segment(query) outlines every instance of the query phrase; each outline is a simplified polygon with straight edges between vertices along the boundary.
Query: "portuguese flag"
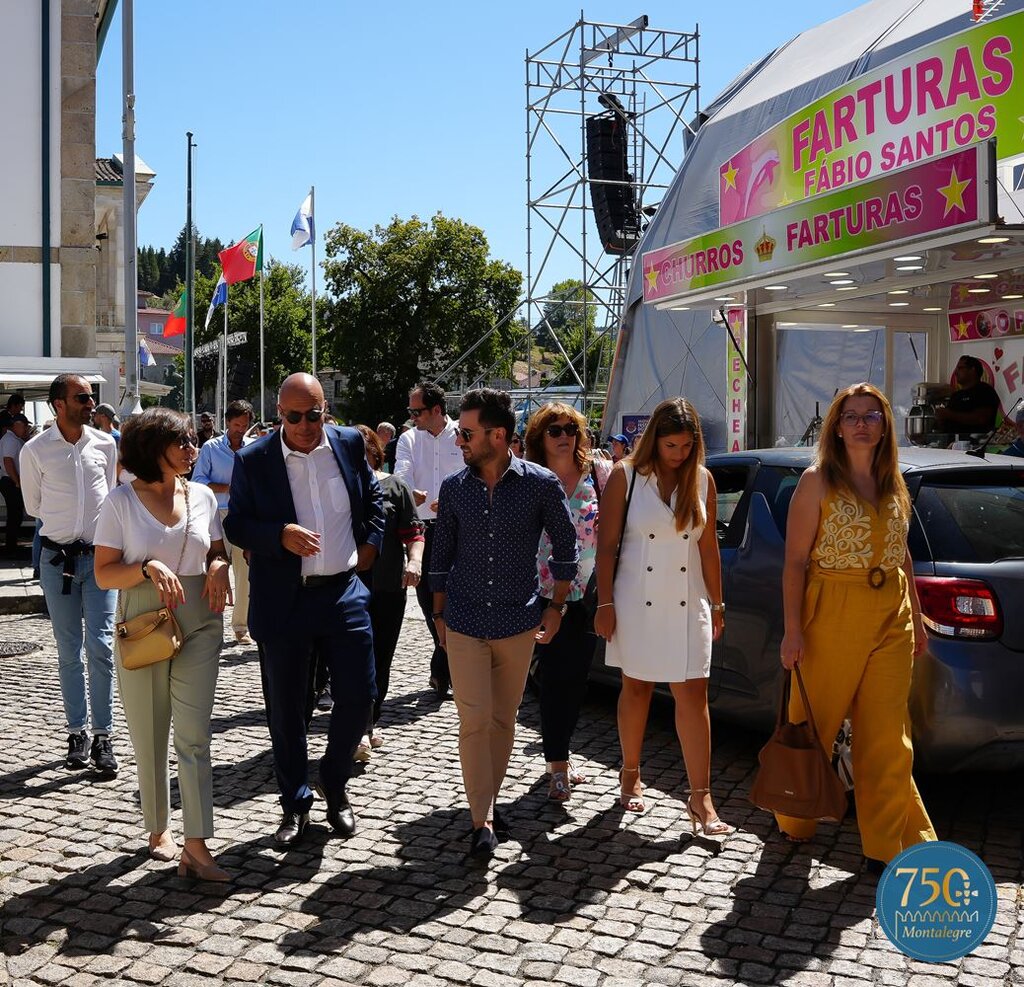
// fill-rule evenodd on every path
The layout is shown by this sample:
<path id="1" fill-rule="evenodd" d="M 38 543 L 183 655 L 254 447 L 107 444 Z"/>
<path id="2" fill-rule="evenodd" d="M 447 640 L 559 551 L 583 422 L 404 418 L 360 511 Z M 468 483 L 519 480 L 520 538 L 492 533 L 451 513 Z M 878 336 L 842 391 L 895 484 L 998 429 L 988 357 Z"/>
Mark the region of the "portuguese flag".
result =
<path id="1" fill-rule="evenodd" d="M 220 252 L 219 257 L 222 267 L 225 282 L 229 285 L 252 278 L 258 270 L 262 270 L 262 225 L 239 243 Z"/>
<path id="2" fill-rule="evenodd" d="M 186 327 L 188 300 L 187 288 L 182 292 L 178 302 L 164 326 L 163 333 L 163 337 L 169 337 L 186 333 Z"/>

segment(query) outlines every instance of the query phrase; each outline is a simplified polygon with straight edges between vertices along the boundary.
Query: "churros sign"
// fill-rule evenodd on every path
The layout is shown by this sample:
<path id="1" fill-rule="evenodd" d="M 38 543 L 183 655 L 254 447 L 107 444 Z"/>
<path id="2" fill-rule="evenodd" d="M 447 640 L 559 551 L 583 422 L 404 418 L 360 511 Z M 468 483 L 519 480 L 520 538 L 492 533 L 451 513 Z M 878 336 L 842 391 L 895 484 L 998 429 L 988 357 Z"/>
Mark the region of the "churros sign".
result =
<path id="1" fill-rule="evenodd" d="M 644 301 L 657 302 L 742 281 L 756 279 L 853 252 L 897 244 L 966 227 L 987 224 L 991 221 L 989 206 L 991 167 L 988 145 L 977 145 L 928 161 L 751 219 L 643 254 Z"/>
<path id="2" fill-rule="evenodd" d="M 845 187 L 981 141 L 996 137 L 1000 158 L 1024 152 L 1024 81 L 1020 77 L 1024 44 L 1024 11 L 978 25 L 915 51 L 862 76 L 788 117 L 720 165 L 720 225 L 724 226 Z"/>

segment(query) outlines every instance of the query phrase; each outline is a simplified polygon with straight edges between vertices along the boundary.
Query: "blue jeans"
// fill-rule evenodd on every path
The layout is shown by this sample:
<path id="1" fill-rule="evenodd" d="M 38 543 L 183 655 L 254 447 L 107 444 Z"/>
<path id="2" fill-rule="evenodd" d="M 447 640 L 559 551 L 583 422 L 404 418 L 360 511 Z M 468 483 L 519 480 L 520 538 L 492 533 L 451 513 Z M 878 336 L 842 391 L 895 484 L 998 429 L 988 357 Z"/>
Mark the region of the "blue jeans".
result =
<path id="1" fill-rule="evenodd" d="M 59 678 L 69 733 L 77 733 L 87 728 L 91 708 L 92 732 L 111 734 L 113 725 L 112 709 L 114 682 L 112 644 L 116 591 L 99 590 L 95 581 L 92 554 L 82 555 L 75 558 L 75 574 L 69 595 L 62 595 L 63 565 L 50 564 L 56 553 L 44 546 L 41 551 L 40 581 L 46 601 L 57 646 Z M 86 699 L 86 662 L 88 667 L 89 705 Z M 83 661 L 83 619 L 85 656 Z"/>

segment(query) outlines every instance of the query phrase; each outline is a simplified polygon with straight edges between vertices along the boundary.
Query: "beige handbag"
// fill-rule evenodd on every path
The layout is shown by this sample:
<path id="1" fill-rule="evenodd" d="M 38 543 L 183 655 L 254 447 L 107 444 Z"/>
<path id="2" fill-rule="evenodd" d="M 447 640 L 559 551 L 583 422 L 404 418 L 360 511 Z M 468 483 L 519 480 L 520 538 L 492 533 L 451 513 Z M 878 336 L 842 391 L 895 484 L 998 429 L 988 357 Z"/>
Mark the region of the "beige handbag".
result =
<path id="1" fill-rule="evenodd" d="M 134 670 L 174 658 L 183 646 L 184 637 L 171 609 L 164 607 L 139 614 L 129 620 L 124 620 L 120 592 L 118 598 L 119 619 L 115 631 L 120 659 L 124 669 Z M 186 510 L 184 539 L 175 574 L 181 569 L 188 538 L 190 519 L 190 507 L 188 481 L 183 481 Z"/>

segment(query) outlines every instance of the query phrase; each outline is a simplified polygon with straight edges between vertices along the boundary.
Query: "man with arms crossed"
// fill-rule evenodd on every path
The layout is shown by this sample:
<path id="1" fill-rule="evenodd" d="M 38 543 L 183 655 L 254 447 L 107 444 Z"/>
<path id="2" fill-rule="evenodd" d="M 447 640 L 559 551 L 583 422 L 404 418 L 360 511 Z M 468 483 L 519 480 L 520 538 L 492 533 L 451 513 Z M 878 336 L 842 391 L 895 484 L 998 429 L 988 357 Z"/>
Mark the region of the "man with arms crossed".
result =
<path id="1" fill-rule="evenodd" d="M 423 556 L 423 572 L 429 572 L 439 490 L 444 478 L 464 468 L 463 457 L 456 443 L 457 423 L 447 416 L 445 392 L 435 384 L 420 383 L 410 392 L 408 414 L 415 423 L 415 429 L 407 430 L 398 438 L 394 474 L 405 481 L 412 490 L 420 519 L 424 525 L 425 542 Z M 439 640 L 432 615 L 433 610 L 432 595 L 425 579 L 416 586 L 417 599 L 434 643 L 430 666 L 430 685 L 440 700 L 447 695 L 450 682 L 447 656 L 443 644 Z"/>
<path id="2" fill-rule="evenodd" d="M 68 751 L 64 766 L 69 770 L 83 770 L 91 764 L 101 777 L 116 777 L 118 766 L 111 747 L 113 687 L 113 653 L 112 642 L 116 592 L 98 589 L 93 572 L 93 539 L 100 506 L 116 482 L 117 451 L 113 437 L 88 425 L 95 405 L 90 383 L 79 375 L 60 374 L 51 383 L 48 400 L 56 415 L 54 425 L 26 443 L 21 452 L 21 485 L 27 512 L 42 521 L 40 579 L 57 644 L 59 676 L 67 723 Z M 92 747 L 86 730 L 91 713 Z M 88 667 L 88 704 L 86 697 L 86 663 Z M 83 620 L 85 657 L 83 661 Z"/>
<path id="3" fill-rule="evenodd" d="M 234 547 L 251 552 L 249 628 L 262 647 L 269 698 L 269 723 L 283 816 L 274 838 L 281 845 L 293 844 L 305 832 L 314 795 L 309 785 L 305 710 L 310 664 L 315 651 L 327 659 L 333 703 L 325 756 L 320 760 L 318 789 L 326 801 L 328 825 L 345 837 L 355 833 L 356 821 L 346 793 L 356 748 L 364 731 L 376 692 L 368 591 L 355 572 L 370 569 L 379 550 L 385 525 L 382 494 L 366 459 L 363 438 L 356 429 L 325 425 L 326 404 L 320 382 L 301 372 L 288 377 L 280 387 L 278 408 L 282 429 L 242 448 L 236 455 L 224 528 Z"/>

